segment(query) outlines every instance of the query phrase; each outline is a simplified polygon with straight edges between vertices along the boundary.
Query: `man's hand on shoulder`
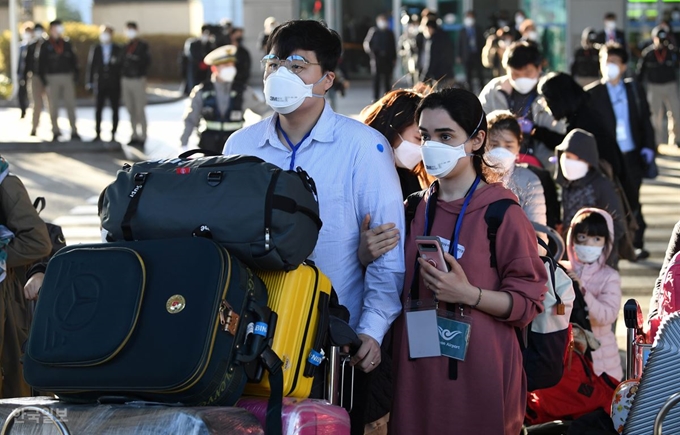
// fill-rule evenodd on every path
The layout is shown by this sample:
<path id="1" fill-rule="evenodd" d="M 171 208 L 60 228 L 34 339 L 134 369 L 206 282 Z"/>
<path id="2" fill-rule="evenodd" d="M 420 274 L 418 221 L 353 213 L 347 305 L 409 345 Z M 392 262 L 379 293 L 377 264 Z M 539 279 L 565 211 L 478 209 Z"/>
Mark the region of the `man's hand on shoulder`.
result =
<path id="1" fill-rule="evenodd" d="M 358 368 L 367 373 L 376 368 L 381 363 L 381 351 L 380 346 L 376 340 L 368 335 L 364 334 L 359 334 L 358 336 L 363 343 L 355 355 L 351 358 L 351 364 L 354 366 L 358 366 Z"/>

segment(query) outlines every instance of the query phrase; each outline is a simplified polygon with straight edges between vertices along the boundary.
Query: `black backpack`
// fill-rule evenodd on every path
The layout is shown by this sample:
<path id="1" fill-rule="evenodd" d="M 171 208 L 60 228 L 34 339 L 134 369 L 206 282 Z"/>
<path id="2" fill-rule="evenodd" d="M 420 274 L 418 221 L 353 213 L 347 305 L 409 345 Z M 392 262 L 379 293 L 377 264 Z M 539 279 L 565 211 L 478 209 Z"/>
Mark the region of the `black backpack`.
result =
<path id="1" fill-rule="evenodd" d="M 566 329 L 548 333 L 533 331 L 532 324 L 523 329 L 516 329 L 518 339 L 523 355 L 523 364 L 527 377 L 527 387 L 529 391 L 551 387 L 558 384 L 563 375 L 564 367 L 564 355 L 569 342 L 569 329 Z M 512 199 L 501 199 L 490 204 L 486 210 L 484 218 L 487 225 L 487 235 L 490 247 L 490 267 L 497 268 L 496 253 L 496 236 L 508 208 L 513 205 L 520 205 Z M 410 224 L 415 216 L 418 205 L 423 198 L 426 191 L 421 191 L 410 195 L 406 201 L 406 230 L 408 235 L 410 229 Z M 565 280 L 566 273 L 561 267 L 551 256 L 541 258 L 547 266 L 553 289 L 557 289 L 557 273 Z M 554 291 L 557 302 L 556 306 L 564 306 L 557 291 Z M 537 240 L 549 253 L 550 251 L 542 240 Z M 557 315 L 561 315 L 558 311 Z"/>

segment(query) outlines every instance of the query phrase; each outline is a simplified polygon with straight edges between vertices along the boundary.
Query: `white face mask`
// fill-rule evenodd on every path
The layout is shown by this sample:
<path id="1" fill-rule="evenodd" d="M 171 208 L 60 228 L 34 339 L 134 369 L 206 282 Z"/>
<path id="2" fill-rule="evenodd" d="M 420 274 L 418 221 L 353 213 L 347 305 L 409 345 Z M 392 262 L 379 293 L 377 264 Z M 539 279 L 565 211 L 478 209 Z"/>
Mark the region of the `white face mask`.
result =
<path id="1" fill-rule="evenodd" d="M 505 148 L 501 147 L 496 147 L 487 153 L 489 159 L 494 166 L 500 166 L 504 172 L 512 172 L 515 166 L 516 158 L 515 154 Z"/>
<path id="2" fill-rule="evenodd" d="M 516 15 L 515 18 L 515 22 L 516 26 L 520 26 L 525 20 L 526 18 L 522 15 Z"/>
<path id="3" fill-rule="evenodd" d="M 57 25 L 55 31 L 58 36 L 62 36 L 64 33 L 64 26 L 62 25 Z"/>
<path id="4" fill-rule="evenodd" d="M 538 41 L 538 33 L 539 32 L 531 30 L 533 31 L 528 31 L 526 34 L 526 39 L 530 41 L 534 41 L 534 42 Z"/>
<path id="5" fill-rule="evenodd" d="M 218 74 L 219 79 L 224 82 L 233 82 L 234 79 L 237 72 L 236 67 L 234 66 L 227 66 L 220 68 Z"/>
<path id="6" fill-rule="evenodd" d="M 514 80 L 511 77 L 509 80 L 511 85 L 515 90 L 521 94 L 527 94 L 531 92 L 536 86 L 538 82 L 538 78 L 531 78 L 521 77 Z"/>
<path id="7" fill-rule="evenodd" d="M 99 39 L 102 44 L 108 44 L 111 40 L 111 36 L 109 33 L 105 32 L 101 34 L 100 33 Z"/>
<path id="8" fill-rule="evenodd" d="M 589 264 L 596 262 L 600 257 L 603 251 L 604 247 L 582 245 L 576 244 L 574 247 L 575 254 L 582 263 Z"/>
<path id="9" fill-rule="evenodd" d="M 103 228 L 101 228 L 100 231 L 101 239 L 102 243 L 104 243 L 108 242 L 107 239 L 108 234 L 109 234 L 107 230 Z"/>
<path id="10" fill-rule="evenodd" d="M 421 147 L 421 152 L 424 165 L 427 173 L 432 176 L 438 178 L 442 178 L 448 175 L 455 167 L 460 159 L 464 157 L 474 155 L 465 151 L 465 144 L 477 133 L 480 126 L 485 117 L 483 112 L 480 120 L 470 136 L 461 144 L 457 146 L 452 146 L 434 141 L 426 141 Z"/>
<path id="11" fill-rule="evenodd" d="M 611 63 L 607 63 L 606 66 L 606 74 L 605 78 L 609 81 L 611 81 L 615 80 L 619 77 L 620 73 L 620 68 L 617 64 Z"/>
<path id="12" fill-rule="evenodd" d="M 200 38 L 201 42 L 205 43 L 209 42 L 210 38 L 210 35 L 208 34 L 202 34 Z"/>
<path id="13" fill-rule="evenodd" d="M 460 159 L 470 155 L 465 150 L 465 143 L 457 146 L 452 146 L 433 141 L 426 141 L 421 148 L 422 157 L 427 173 L 436 178 L 442 178 L 448 175 L 455 167 Z"/>
<path id="14" fill-rule="evenodd" d="M 420 144 L 412 143 L 414 142 L 407 141 L 402 138 L 402 142 L 398 147 L 394 149 L 394 153 L 396 165 L 399 167 L 411 170 L 422 160 L 421 148 Z M 399 135 L 400 139 L 401 135 Z"/>
<path id="15" fill-rule="evenodd" d="M 382 20 L 376 22 L 377 26 L 377 27 L 382 30 L 387 29 L 388 25 L 388 24 L 386 21 Z"/>
<path id="16" fill-rule="evenodd" d="M 27 32 L 26 32 L 22 34 L 22 41 L 31 41 L 33 38 L 33 33 Z"/>
<path id="17" fill-rule="evenodd" d="M 566 179 L 572 181 L 580 179 L 586 176 L 588 172 L 589 168 L 588 164 L 580 160 L 568 159 L 565 154 L 562 154 L 560 158 L 560 166 L 563 174 Z"/>
<path id="18" fill-rule="evenodd" d="M 469 27 L 473 27 L 475 24 L 475 19 L 470 17 L 466 17 L 464 20 L 464 26 Z"/>
<path id="19" fill-rule="evenodd" d="M 325 98 L 323 95 L 314 94 L 312 90 L 314 85 L 318 84 L 325 78 L 327 74 L 314 84 L 306 84 L 301 78 L 284 67 L 279 67 L 276 71 L 267 77 L 264 81 L 264 92 L 267 104 L 276 112 L 283 115 L 291 113 L 299 108 L 307 97 Z"/>
<path id="20" fill-rule="evenodd" d="M 616 28 L 616 21 L 608 20 L 604 22 L 604 29 L 610 32 L 615 30 Z"/>
<path id="21" fill-rule="evenodd" d="M 126 35 L 128 39 L 135 39 L 137 36 L 137 31 L 134 29 L 127 29 L 126 31 Z"/>

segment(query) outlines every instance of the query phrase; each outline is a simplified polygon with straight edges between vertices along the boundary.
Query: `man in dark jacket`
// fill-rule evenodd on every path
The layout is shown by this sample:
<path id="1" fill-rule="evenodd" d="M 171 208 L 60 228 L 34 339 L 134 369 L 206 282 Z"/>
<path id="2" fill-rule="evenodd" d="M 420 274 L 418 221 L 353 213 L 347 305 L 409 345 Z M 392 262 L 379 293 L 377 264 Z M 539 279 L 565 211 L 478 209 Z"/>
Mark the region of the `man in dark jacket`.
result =
<path id="1" fill-rule="evenodd" d="M 76 116 L 75 109 L 76 105 L 75 84 L 78 80 L 79 71 L 76 54 L 69 40 L 63 37 L 64 31 L 63 23 L 59 20 L 53 20 L 49 26 L 49 39 L 41 44 L 38 56 L 38 72 L 44 86 L 46 86 L 53 134 L 53 141 L 57 141 L 61 134 L 58 124 L 59 100 L 63 98 L 66 107 L 71 128 L 71 140 L 80 140 L 76 125 Z"/>
<path id="2" fill-rule="evenodd" d="M 374 101 L 376 101 L 384 94 L 380 92 L 380 83 L 383 83 L 384 93 L 388 92 L 392 86 L 392 77 L 396 59 L 396 44 L 395 37 L 392 31 L 388 26 L 388 21 L 386 16 L 381 14 L 376 19 L 376 26 L 370 28 L 364 40 L 363 46 L 365 51 L 371 57 L 371 68 L 373 79 Z"/>
<path id="3" fill-rule="evenodd" d="M 627 198 L 634 213 L 639 227 L 633 242 L 638 260 L 646 258 L 650 255 L 643 247 L 644 243 L 643 237 L 646 226 L 642 215 L 639 194 L 645 167 L 655 158 L 656 146 L 649 107 L 644 90 L 639 83 L 631 79 L 623 79 L 628 59 L 628 54 L 624 47 L 617 43 L 609 43 L 602 46 L 600 53 L 601 72 L 604 78 L 586 89 L 591 95 L 591 105 L 599 113 L 601 124 L 614 134 L 623 157 L 627 182 L 623 184 Z"/>
<path id="4" fill-rule="evenodd" d="M 614 42 L 619 44 L 626 48 L 626 41 L 624 31 L 617 29 L 617 17 L 615 13 L 610 12 L 605 14 L 604 19 L 604 29 L 598 33 L 595 42 L 599 44 L 614 43 Z"/>
<path id="5" fill-rule="evenodd" d="M 18 100 L 21 111 L 21 120 L 25 117 L 29 103 L 27 82 L 26 59 L 26 53 L 30 44 L 33 42 L 34 34 L 33 23 L 27 22 L 22 27 L 21 34 L 22 38 L 19 50 L 19 58 L 17 74 L 19 81 Z"/>
<path id="6" fill-rule="evenodd" d="M 91 48 L 88 60 L 87 81 L 86 88 L 94 92 L 96 100 L 96 133 L 95 142 L 100 141 L 102 113 L 106 99 L 110 102 L 112 113 L 112 122 L 111 141 L 114 142 L 119 120 L 119 111 L 121 92 L 121 85 L 122 47 L 112 42 L 114 28 L 104 25 L 100 28 L 100 43 Z"/>
<path id="7" fill-rule="evenodd" d="M 32 42 L 28 44 L 24 56 L 24 67 L 23 71 L 25 75 L 28 85 L 30 99 L 32 103 L 32 123 L 31 136 L 35 136 L 42 110 L 45 105 L 44 100 L 46 96 L 45 88 L 38 74 L 38 65 L 37 56 L 40 50 L 40 47 L 45 40 L 43 36 L 44 30 L 43 26 L 39 23 L 34 26 L 34 36 Z"/>
<path id="8" fill-rule="evenodd" d="M 147 123 L 145 114 L 146 98 L 146 81 L 147 71 L 151 61 L 149 45 L 138 37 L 138 28 L 136 22 L 127 22 L 126 27 L 126 35 L 128 42 L 125 46 L 123 52 L 122 79 L 121 85 L 124 102 L 129 112 L 132 129 L 132 136 L 129 145 L 142 147 L 146 141 L 147 131 Z"/>
<path id="9" fill-rule="evenodd" d="M 216 36 L 212 33 L 213 27 L 205 23 L 201 28 L 201 36 L 197 38 L 191 38 L 186 41 L 183 56 L 183 69 L 185 69 L 185 94 L 188 95 L 194 87 L 208 78 L 210 74 L 209 67 L 203 61 L 205 56 L 217 47 L 215 43 Z"/>
<path id="10" fill-rule="evenodd" d="M 418 61 L 421 81 L 431 80 L 443 82 L 449 79 L 453 79 L 453 70 L 454 48 L 452 43 L 447 33 L 438 26 L 435 18 L 427 18 L 425 27 L 421 38 L 417 38 L 419 52 Z"/>
<path id="11" fill-rule="evenodd" d="M 464 65 L 465 73 L 465 77 L 468 87 L 473 92 L 477 94 L 484 84 L 483 75 L 483 67 L 481 57 L 481 53 L 485 43 L 482 30 L 476 23 L 475 15 L 474 11 L 470 10 L 466 14 L 464 21 L 464 27 L 459 31 L 458 48 L 458 55 L 459 61 Z M 473 87 L 473 81 L 474 77 L 478 80 L 478 84 Z"/>
<path id="12" fill-rule="evenodd" d="M 638 80 L 645 83 L 655 132 L 656 140 L 662 143 L 675 144 L 680 143 L 680 99 L 677 72 L 680 65 L 680 54 L 677 48 L 671 41 L 671 35 L 663 26 L 657 26 L 652 31 L 653 44 L 644 49 L 638 62 L 637 73 Z M 664 131 L 664 119 L 668 113 L 666 131 Z"/>

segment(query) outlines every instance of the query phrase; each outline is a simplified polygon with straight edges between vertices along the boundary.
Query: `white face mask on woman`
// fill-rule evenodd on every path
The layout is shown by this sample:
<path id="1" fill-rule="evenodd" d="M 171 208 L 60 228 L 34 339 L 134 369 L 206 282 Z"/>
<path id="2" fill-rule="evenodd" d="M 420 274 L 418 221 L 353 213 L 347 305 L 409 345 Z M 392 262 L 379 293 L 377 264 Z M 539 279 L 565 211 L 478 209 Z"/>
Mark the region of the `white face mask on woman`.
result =
<path id="1" fill-rule="evenodd" d="M 398 147 L 394 149 L 395 164 L 399 167 L 404 168 L 412 171 L 422 159 L 421 148 L 420 144 L 418 144 L 405 140 L 400 134 L 399 136 L 402 141 Z"/>
<path id="2" fill-rule="evenodd" d="M 509 173 L 513 171 L 515 166 L 516 159 L 516 155 L 507 149 L 502 147 L 496 147 L 489 151 L 488 154 L 489 160 L 496 166 L 500 166 L 504 172 Z"/>
<path id="3" fill-rule="evenodd" d="M 264 81 L 264 92 L 267 104 L 276 112 L 283 115 L 291 113 L 299 108 L 307 97 L 325 98 L 323 95 L 314 94 L 312 90 L 315 85 L 319 83 L 328 75 L 324 74 L 320 80 L 313 84 L 307 84 L 298 76 L 290 71 L 285 67 L 279 67 L 276 71 L 267 77 Z"/>
<path id="4" fill-rule="evenodd" d="M 426 171 L 430 175 L 437 178 L 442 178 L 447 176 L 455 167 L 460 159 L 468 156 L 472 156 L 472 153 L 467 153 L 465 149 L 465 144 L 477 133 L 482 121 L 484 118 L 484 113 L 482 113 L 479 123 L 470 136 L 461 144 L 457 146 L 453 146 L 430 140 L 426 141 L 421 148 L 422 156 Z"/>
<path id="5" fill-rule="evenodd" d="M 560 165 L 562 172 L 564 176 L 567 180 L 574 181 L 585 177 L 588 172 L 589 168 L 588 164 L 580 160 L 576 160 L 567 158 L 565 154 L 562 154 L 560 158 Z"/>
<path id="6" fill-rule="evenodd" d="M 600 246 L 592 246 L 575 244 L 574 249 L 576 255 L 581 262 L 585 264 L 590 264 L 596 262 L 600 257 L 603 251 L 604 247 Z"/>

